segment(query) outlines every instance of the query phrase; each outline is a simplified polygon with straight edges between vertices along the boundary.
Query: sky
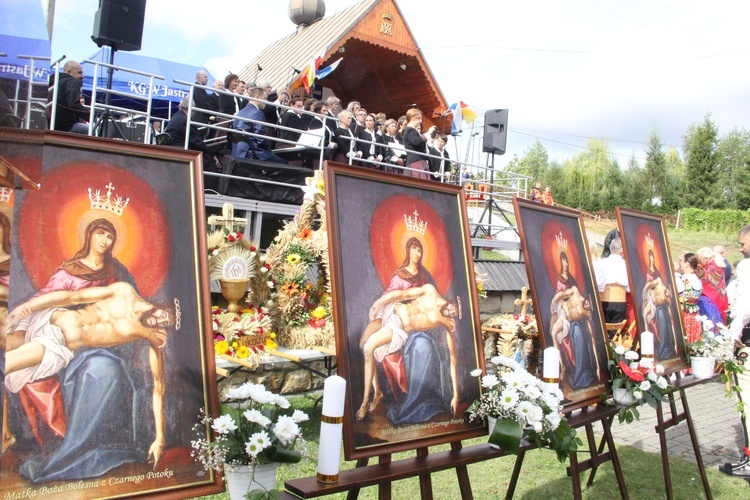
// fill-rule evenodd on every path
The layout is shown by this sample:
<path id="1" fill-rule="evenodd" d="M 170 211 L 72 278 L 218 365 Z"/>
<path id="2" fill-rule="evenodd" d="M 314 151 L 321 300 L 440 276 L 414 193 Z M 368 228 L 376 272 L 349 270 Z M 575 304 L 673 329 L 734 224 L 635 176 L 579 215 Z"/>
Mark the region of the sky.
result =
<path id="1" fill-rule="evenodd" d="M 520 158 L 538 138 L 553 161 L 562 162 L 584 151 L 588 137 L 607 138 L 617 161 L 623 169 L 633 156 L 642 164 L 650 132 L 657 131 L 666 147 L 680 148 L 686 130 L 709 114 L 722 135 L 734 129 L 750 128 L 750 100 L 746 97 L 750 84 L 750 38 L 747 33 L 750 5 L 746 0 L 701 1 L 659 0 L 525 0 L 521 2 L 477 0 L 396 0 L 449 105 L 459 100 L 478 110 L 509 109 L 506 155 L 495 155 L 494 167 L 501 168 L 517 154 Z M 287 0 L 236 0 L 228 3 L 199 0 L 147 0 L 146 17 L 140 54 L 205 67 L 218 79 L 229 71 L 238 72 L 265 47 L 296 30 L 287 14 Z M 56 0 L 52 45 L 52 60 L 64 54 L 70 59 L 84 60 L 98 49 L 90 37 L 99 0 Z M 470 162 L 486 165 L 489 160 L 480 154 L 482 133 L 477 135 L 470 149 L 467 132 L 447 149 L 463 159 L 469 151 Z M 335 14 L 358 0 L 326 0 L 326 15 Z M 481 132 L 479 121 L 473 132 Z M 40 0 L 46 10 L 47 0 Z"/>

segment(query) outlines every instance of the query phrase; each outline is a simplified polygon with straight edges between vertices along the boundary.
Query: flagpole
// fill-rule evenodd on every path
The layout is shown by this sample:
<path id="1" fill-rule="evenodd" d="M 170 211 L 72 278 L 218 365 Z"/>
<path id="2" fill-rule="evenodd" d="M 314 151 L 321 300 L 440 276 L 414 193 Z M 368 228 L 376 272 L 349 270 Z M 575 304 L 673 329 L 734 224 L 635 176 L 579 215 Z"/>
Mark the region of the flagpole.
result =
<path id="1" fill-rule="evenodd" d="M 465 159 L 464 163 L 468 163 L 469 161 L 469 147 L 473 139 L 474 119 L 471 123 L 471 127 L 469 136 L 469 140 L 467 142 L 466 150 L 465 155 Z"/>

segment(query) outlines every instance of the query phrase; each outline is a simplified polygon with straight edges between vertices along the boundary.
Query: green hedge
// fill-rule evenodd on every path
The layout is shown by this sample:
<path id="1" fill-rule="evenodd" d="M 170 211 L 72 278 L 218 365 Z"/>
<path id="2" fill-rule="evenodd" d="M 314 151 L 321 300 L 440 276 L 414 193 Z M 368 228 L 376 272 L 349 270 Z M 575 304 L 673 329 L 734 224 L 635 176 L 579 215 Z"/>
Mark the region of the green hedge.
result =
<path id="1" fill-rule="evenodd" d="M 708 230 L 727 234 L 739 231 L 742 227 L 750 222 L 750 210 L 743 211 L 726 209 L 724 210 L 707 210 L 695 208 L 686 208 L 681 211 L 680 220 L 680 227 L 685 229 L 694 230 Z"/>

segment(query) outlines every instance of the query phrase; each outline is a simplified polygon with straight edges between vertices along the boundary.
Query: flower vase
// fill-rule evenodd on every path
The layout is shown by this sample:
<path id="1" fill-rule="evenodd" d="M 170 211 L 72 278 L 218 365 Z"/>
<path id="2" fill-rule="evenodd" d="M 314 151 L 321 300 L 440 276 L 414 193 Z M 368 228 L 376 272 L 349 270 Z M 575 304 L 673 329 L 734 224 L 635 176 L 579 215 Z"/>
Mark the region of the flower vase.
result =
<path id="1" fill-rule="evenodd" d="M 267 491 L 275 489 L 278 463 L 269 463 L 256 466 L 254 480 L 253 477 L 253 467 L 249 465 L 236 465 L 224 464 L 224 472 L 228 491 L 231 500 L 244 500 L 248 492 L 257 489 L 261 489 L 265 488 Z"/>
<path id="2" fill-rule="evenodd" d="M 695 378 L 700 379 L 710 378 L 714 375 L 715 362 L 715 358 L 707 357 L 691 356 L 690 359 L 692 374 Z"/>
<path id="3" fill-rule="evenodd" d="M 496 424 L 497 419 L 493 417 L 487 417 L 488 427 L 488 436 L 491 436 L 494 430 L 494 428 Z M 491 448 L 500 449 L 500 447 L 499 446 L 492 443 L 489 443 Z"/>
<path id="4" fill-rule="evenodd" d="M 507 418 L 498 419 L 494 417 L 487 416 L 489 437 L 489 443 L 492 448 L 501 449 L 509 453 L 518 454 L 523 431 L 519 423 L 513 419 Z"/>
<path id="5" fill-rule="evenodd" d="M 228 303 L 227 310 L 228 313 L 239 314 L 240 308 L 238 303 L 244 296 L 249 285 L 249 279 L 245 278 L 225 278 L 219 280 L 222 295 L 224 296 Z"/>
<path id="6" fill-rule="evenodd" d="M 633 394 L 630 390 L 623 388 L 613 388 L 613 398 L 616 403 L 622 405 L 628 406 L 633 404 L 636 402 Z"/>

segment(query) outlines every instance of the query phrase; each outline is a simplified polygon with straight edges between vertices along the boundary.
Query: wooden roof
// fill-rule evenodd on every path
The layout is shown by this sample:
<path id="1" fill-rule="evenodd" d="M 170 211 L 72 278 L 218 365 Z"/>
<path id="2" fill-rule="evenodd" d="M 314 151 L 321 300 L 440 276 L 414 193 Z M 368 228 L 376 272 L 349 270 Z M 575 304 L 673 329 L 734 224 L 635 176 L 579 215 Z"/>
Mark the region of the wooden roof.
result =
<path id="1" fill-rule="evenodd" d="M 414 105 L 423 112 L 426 122 L 435 124 L 450 132 L 450 114 L 441 119 L 440 114 L 448 108 L 444 97 L 395 0 L 365 0 L 305 27 L 299 27 L 296 32 L 270 45 L 248 64 L 240 73 L 240 77 L 248 82 L 255 79 L 257 64 L 263 69 L 257 76 L 268 78 L 275 89 L 286 87 L 296 76 L 292 68 L 303 70 L 316 55 L 326 48 L 321 68 L 343 57 L 341 64 L 330 76 L 315 83 L 318 88 L 329 87 L 345 106 L 349 101 L 357 100 L 370 112 L 384 112 L 390 118 L 398 118 Z"/>

